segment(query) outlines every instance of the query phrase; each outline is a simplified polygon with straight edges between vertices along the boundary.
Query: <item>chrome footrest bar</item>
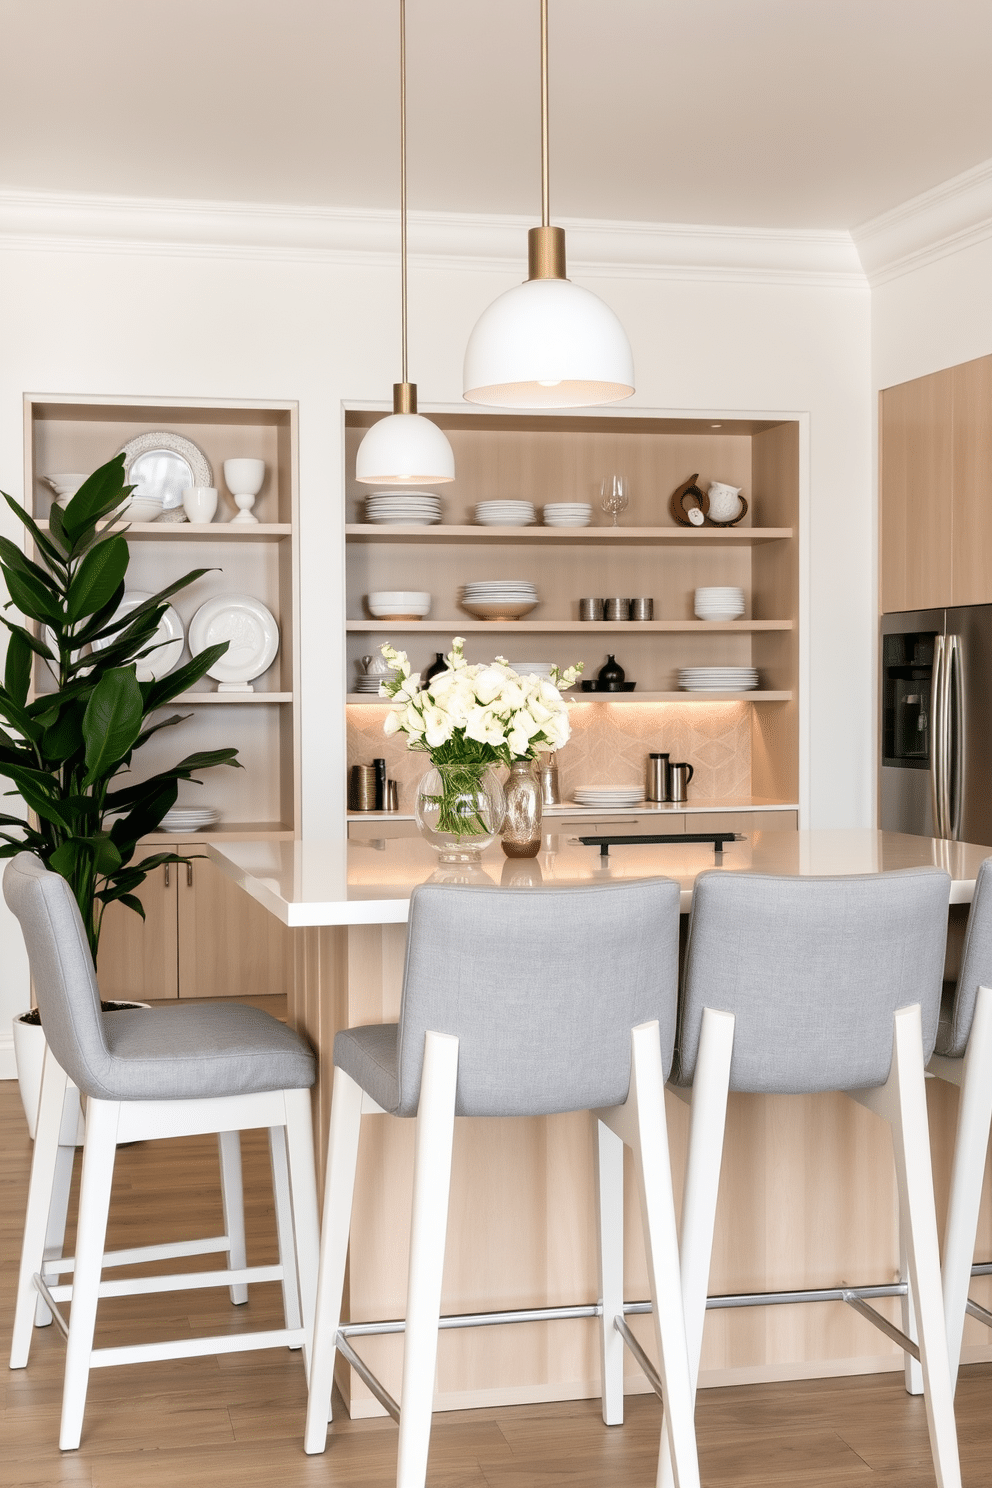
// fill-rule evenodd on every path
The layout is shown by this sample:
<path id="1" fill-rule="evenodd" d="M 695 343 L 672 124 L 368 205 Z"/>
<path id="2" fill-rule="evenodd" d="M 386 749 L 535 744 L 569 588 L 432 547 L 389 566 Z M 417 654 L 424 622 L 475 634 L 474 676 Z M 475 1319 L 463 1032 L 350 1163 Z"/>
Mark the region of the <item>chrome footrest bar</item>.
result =
<path id="1" fill-rule="evenodd" d="M 663 1393 L 662 1382 L 654 1366 L 628 1327 L 621 1314 L 614 1319 L 614 1326 L 634 1358 L 641 1368 L 658 1397 L 663 1400 Z"/>
<path id="2" fill-rule="evenodd" d="M 393 1419 L 400 1422 L 400 1406 L 351 1346 L 344 1334 L 345 1330 L 339 1329 L 336 1339 L 336 1347 L 366 1385 L 378 1401 Z"/>
<path id="3" fill-rule="evenodd" d="M 882 1298 L 904 1296 L 907 1291 L 907 1284 L 902 1282 L 870 1286 L 846 1287 L 716 1295 L 706 1298 L 707 1310 L 715 1309 L 837 1301 L 847 1301 L 850 1294 L 863 1298 Z M 650 1314 L 651 1310 L 650 1302 L 624 1303 L 624 1315 Z"/>
<path id="4" fill-rule="evenodd" d="M 992 1313 L 980 1304 L 975 1302 L 969 1298 L 966 1304 L 966 1310 L 968 1314 L 987 1327 L 992 1328 Z"/>
<path id="5" fill-rule="evenodd" d="M 918 1361 L 920 1360 L 919 1346 L 900 1329 L 867 1303 L 860 1295 L 853 1291 L 846 1291 L 843 1298 L 846 1303 Z"/>
<path id="6" fill-rule="evenodd" d="M 598 1317 L 602 1315 L 602 1307 L 598 1303 L 569 1306 L 443 1316 L 437 1322 L 440 1329 L 503 1325 L 521 1322 L 536 1322 Z M 338 1338 L 370 1336 L 399 1333 L 405 1330 L 405 1321 L 401 1320 L 342 1325 L 338 1331 Z M 643 1305 L 650 1311 L 650 1304 Z"/>

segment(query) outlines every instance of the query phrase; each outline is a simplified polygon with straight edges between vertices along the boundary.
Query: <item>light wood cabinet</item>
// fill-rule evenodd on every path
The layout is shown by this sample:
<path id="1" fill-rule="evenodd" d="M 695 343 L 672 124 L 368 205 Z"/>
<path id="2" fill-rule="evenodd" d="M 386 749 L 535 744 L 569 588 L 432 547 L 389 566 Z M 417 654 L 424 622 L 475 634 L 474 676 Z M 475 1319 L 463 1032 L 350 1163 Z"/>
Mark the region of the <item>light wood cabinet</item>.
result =
<path id="1" fill-rule="evenodd" d="M 42 477 L 59 472 L 94 470 L 139 434 L 164 430 L 194 442 L 208 459 L 221 500 L 211 524 L 131 523 L 128 538 L 131 557 L 126 581 L 128 589 L 156 591 L 192 568 L 208 572 L 170 600 L 186 631 L 203 602 L 220 594 L 247 594 L 262 601 L 280 625 L 279 650 L 270 668 L 245 693 L 219 692 L 215 680 L 206 677 L 167 707 L 185 720 L 150 739 L 134 763 L 150 773 L 196 750 L 237 746 L 242 767 L 205 770 L 201 785 L 180 782 L 178 805 L 216 805 L 222 820 L 207 832 L 181 840 L 194 853 L 206 839 L 289 839 L 300 831 L 298 583 L 298 415 L 294 402 L 182 401 L 29 395 L 25 396 L 25 501 L 34 518 L 46 526 L 53 498 Z M 178 864 L 151 874 L 140 893 L 147 920 L 115 905 L 108 913 L 101 936 L 99 976 L 104 997 L 162 998 L 283 992 L 289 944 L 279 925 L 203 859 L 188 869 Z M 253 510 L 256 524 L 231 524 L 237 510 L 223 480 L 223 460 L 240 455 L 263 459 L 267 473 Z M 145 849 L 176 848 L 177 837 L 157 832 L 144 841 Z M 34 686 L 43 691 L 47 680 L 39 663 Z M 189 659 L 188 644 L 177 665 Z"/>
<path id="2" fill-rule="evenodd" d="M 879 425 L 880 490 L 880 607 L 882 613 L 992 601 L 992 384 L 992 357 L 985 357 L 883 390 L 880 396 Z"/>

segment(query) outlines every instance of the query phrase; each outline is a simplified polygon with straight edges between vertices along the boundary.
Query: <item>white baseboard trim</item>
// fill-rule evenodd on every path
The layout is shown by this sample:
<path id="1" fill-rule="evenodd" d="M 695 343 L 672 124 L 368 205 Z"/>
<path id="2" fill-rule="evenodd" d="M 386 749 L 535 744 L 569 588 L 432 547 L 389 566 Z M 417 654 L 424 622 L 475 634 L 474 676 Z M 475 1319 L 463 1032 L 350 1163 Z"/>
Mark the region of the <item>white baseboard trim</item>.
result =
<path id="1" fill-rule="evenodd" d="M 17 1076 L 12 1033 L 0 1034 L 0 1080 L 14 1080 Z"/>

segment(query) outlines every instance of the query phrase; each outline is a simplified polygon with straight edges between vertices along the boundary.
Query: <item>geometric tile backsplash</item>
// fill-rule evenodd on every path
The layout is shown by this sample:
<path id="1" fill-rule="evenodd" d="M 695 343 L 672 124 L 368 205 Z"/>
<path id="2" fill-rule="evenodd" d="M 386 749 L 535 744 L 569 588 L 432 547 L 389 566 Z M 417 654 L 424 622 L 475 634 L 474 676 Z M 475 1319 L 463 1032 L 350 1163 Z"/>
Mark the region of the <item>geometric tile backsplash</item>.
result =
<path id="1" fill-rule="evenodd" d="M 667 751 L 673 761 L 688 761 L 695 769 L 689 797 L 739 799 L 751 795 L 751 751 L 750 704 L 742 702 L 686 703 L 578 704 L 571 709 L 572 738 L 557 755 L 562 801 L 570 799 L 576 787 L 586 784 L 641 784 L 645 778 L 646 756 L 651 751 Z M 348 766 L 385 757 L 388 777 L 398 782 L 400 812 L 412 811 L 413 790 L 429 766 L 428 756 L 406 749 L 403 734 L 387 740 L 382 731 L 385 710 L 380 706 L 349 705 L 347 737 Z"/>

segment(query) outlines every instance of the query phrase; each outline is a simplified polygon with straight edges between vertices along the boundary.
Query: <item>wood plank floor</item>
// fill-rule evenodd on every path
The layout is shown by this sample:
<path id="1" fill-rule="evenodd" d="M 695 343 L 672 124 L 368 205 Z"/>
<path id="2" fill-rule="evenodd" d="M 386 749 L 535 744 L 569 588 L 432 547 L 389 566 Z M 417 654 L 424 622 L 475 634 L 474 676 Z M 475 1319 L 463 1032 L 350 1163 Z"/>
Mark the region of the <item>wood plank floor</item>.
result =
<path id="1" fill-rule="evenodd" d="M 308 1458 L 301 1449 L 306 1390 L 299 1356 L 281 1351 L 102 1370 L 92 1375 L 81 1450 L 61 1455 L 57 1443 L 64 1348 L 55 1328 L 36 1330 L 28 1369 L 0 1372 L 0 1488 L 256 1488 L 311 1488 L 386 1488 L 395 1481 L 396 1431 L 390 1420 L 334 1421 L 325 1456 Z M 798 1488 L 921 1488 L 934 1483 L 922 1400 L 907 1397 L 897 1374 L 712 1390 L 701 1393 L 697 1415 L 702 1475 L 706 1488 L 794 1485 Z M 630 1397 L 623 1428 L 604 1429 L 595 1401 L 441 1414 L 435 1417 L 429 1479 L 432 1488 L 613 1488 L 653 1488 L 661 1419 L 655 1399 Z M 119 1152 L 111 1220 L 111 1245 L 145 1243 L 221 1231 L 214 1138 L 137 1145 Z M 157 1299 L 130 1298 L 101 1304 L 100 1342 L 271 1325 L 278 1321 L 278 1289 L 255 1287 L 248 1308 L 231 1309 L 225 1293 L 184 1293 Z M 0 1082 L 0 1340 L 6 1356 L 31 1148 L 14 1082 Z M 964 1369 L 956 1396 L 965 1488 L 992 1486 L 992 1365 Z M 251 1262 L 275 1258 L 265 1145 L 255 1136 L 244 1141 Z"/>

